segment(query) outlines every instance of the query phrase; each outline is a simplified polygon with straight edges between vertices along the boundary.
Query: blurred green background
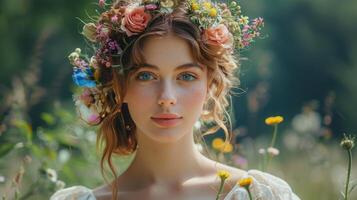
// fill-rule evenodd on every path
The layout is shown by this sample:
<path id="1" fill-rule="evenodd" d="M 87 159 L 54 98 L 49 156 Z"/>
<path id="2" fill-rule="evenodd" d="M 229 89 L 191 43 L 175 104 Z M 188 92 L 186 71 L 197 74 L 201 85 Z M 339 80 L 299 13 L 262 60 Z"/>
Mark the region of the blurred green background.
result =
<path id="1" fill-rule="evenodd" d="M 317 0 L 273 0 L 269 1 L 255 0 L 244 0 L 240 2 L 244 14 L 254 18 L 260 16 L 265 19 L 265 27 L 262 33 L 265 39 L 260 39 L 249 49 L 242 52 L 241 71 L 241 89 L 234 91 L 240 94 L 233 98 L 233 115 L 235 155 L 226 155 L 227 163 L 246 169 L 258 168 L 259 156 L 258 149 L 267 146 L 271 138 L 271 129 L 264 124 L 264 118 L 274 115 L 282 115 L 285 119 L 279 128 L 278 145 L 281 154 L 275 159 L 270 172 L 285 179 L 302 199 L 337 199 L 341 197 L 339 193 L 343 188 L 347 159 L 344 151 L 338 146 L 343 133 L 353 134 L 357 133 L 357 83 L 356 79 L 357 73 L 357 1 Z M 71 78 L 72 69 L 66 57 L 77 47 L 85 48 L 86 44 L 80 33 L 83 25 L 77 18 L 88 19 L 87 15 L 95 12 L 97 2 L 86 0 L 69 1 L 29 0 L 0 0 L 0 81 L 0 196 L 6 195 L 10 198 L 14 188 L 23 199 L 48 199 L 49 195 L 63 186 L 60 180 L 68 186 L 82 184 L 92 188 L 104 183 L 99 170 L 99 155 L 95 150 L 95 128 L 86 126 L 77 119 L 72 99 L 73 84 Z M 131 157 L 117 159 L 120 170 L 124 170 L 130 161 Z M 221 130 L 216 135 L 207 137 L 207 145 L 215 137 L 224 136 Z M 20 174 L 22 178 L 17 188 L 12 181 Z M 357 191 L 353 191 L 351 199 L 357 198 Z M 356 170 L 352 174 L 352 180 L 356 179 Z"/>

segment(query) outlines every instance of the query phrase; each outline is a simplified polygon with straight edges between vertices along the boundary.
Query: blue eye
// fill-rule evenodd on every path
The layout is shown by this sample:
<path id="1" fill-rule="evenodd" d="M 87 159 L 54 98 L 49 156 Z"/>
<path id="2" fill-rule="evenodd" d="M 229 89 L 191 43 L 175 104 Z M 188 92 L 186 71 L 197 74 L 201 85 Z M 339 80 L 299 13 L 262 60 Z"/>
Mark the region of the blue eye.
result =
<path id="1" fill-rule="evenodd" d="M 188 73 L 186 73 L 182 74 L 181 78 L 182 77 L 187 81 L 193 81 L 197 79 L 195 76 Z"/>
<path id="2" fill-rule="evenodd" d="M 140 72 L 136 77 L 137 80 L 146 81 L 150 80 L 150 77 L 152 77 L 151 73 L 147 72 Z"/>

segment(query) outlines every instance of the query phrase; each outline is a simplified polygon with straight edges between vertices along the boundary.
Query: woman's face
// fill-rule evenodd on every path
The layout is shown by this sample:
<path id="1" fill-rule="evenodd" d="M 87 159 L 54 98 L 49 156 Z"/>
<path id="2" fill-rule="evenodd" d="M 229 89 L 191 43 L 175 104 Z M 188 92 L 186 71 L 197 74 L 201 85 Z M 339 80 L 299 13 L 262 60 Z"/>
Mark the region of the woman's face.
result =
<path id="1" fill-rule="evenodd" d="M 201 115 L 207 92 L 207 71 L 206 67 L 198 64 L 194 59 L 189 45 L 185 40 L 170 34 L 162 37 L 156 36 L 149 37 L 145 42 L 143 50 L 145 59 L 147 63 L 141 63 L 138 70 L 133 73 L 129 78 L 129 83 L 126 94 L 123 101 L 128 104 L 129 111 L 132 118 L 136 125 L 137 130 L 137 134 L 145 134 L 145 136 L 159 142 L 172 142 L 176 141 L 186 134 L 191 134 L 195 123 Z M 178 119 L 153 119 L 168 116 L 159 116 L 162 114 L 175 114 Z"/>

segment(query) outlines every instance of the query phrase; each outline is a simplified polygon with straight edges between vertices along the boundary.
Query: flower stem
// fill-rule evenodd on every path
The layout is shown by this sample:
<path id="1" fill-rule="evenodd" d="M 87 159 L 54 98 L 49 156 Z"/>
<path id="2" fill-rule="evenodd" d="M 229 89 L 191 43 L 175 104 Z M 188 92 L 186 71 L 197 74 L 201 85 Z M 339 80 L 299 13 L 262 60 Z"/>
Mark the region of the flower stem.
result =
<path id="1" fill-rule="evenodd" d="M 223 189 L 224 184 L 224 180 L 221 180 L 221 182 L 219 190 L 216 197 L 216 200 L 219 200 L 219 197 Z"/>
<path id="2" fill-rule="evenodd" d="M 267 171 L 268 167 L 269 166 L 273 156 L 269 154 L 267 154 L 266 168 Z"/>
<path id="3" fill-rule="evenodd" d="M 251 193 L 248 187 L 245 187 L 246 191 L 247 190 L 249 197 L 250 200 L 253 200 Z"/>
<path id="4" fill-rule="evenodd" d="M 270 147 L 274 147 L 277 134 L 278 124 L 275 124 L 274 127 L 273 136 Z"/>
<path id="5" fill-rule="evenodd" d="M 349 182 L 351 170 L 352 164 L 352 154 L 351 150 L 347 150 L 348 154 L 348 163 L 347 178 L 345 188 L 345 193 L 344 197 L 345 196 L 344 200 L 348 200 L 348 192 Z"/>

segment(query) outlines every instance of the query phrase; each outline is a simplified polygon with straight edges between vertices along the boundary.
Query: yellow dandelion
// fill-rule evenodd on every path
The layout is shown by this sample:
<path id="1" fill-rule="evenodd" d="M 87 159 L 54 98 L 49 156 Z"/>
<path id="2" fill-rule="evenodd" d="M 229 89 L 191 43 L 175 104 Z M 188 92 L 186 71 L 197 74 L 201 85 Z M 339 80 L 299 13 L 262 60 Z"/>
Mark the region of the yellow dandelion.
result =
<path id="1" fill-rule="evenodd" d="M 220 170 L 217 172 L 217 176 L 221 178 L 221 180 L 225 180 L 229 178 L 230 177 L 230 173 L 228 171 L 224 170 Z"/>
<path id="2" fill-rule="evenodd" d="M 224 143 L 223 139 L 219 138 L 214 138 L 216 139 L 213 139 L 212 143 L 212 147 L 217 150 L 220 150 L 224 144 Z"/>
<path id="3" fill-rule="evenodd" d="M 222 149 L 221 147 L 221 151 L 223 151 L 225 153 L 229 153 L 233 151 L 233 145 L 230 143 L 226 143 L 228 144 L 223 144 Z"/>
<path id="4" fill-rule="evenodd" d="M 242 187 L 248 187 L 252 184 L 253 180 L 251 177 L 246 177 L 248 178 L 243 178 L 238 181 L 238 184 Z"/>
<path id="5" fill-rule="evenodd" d="M 212 6 L 210 2 L 204 2 L 203 5 L 206 9 L 210 9 Z"/>
<path id="6" fill-rule="evenodd" d="M 191 6 L 192 10 L 196 11 L 197 10 L 199 9 L 199 4 L 197 3 L 192 3 Z"/>
<path id="7" fill-rule="evenodd" d="M 271 116 L 273 117 L 269 117 L 265 119 L 265 123 L 268 125 L 275 125 L 280 123 L 283 122 L 284 118 L 281 116 Z"/>
<path id="8" fill-rule="evenodd" d="M 209 11 L 209 15 L 212 17 L 216 17 L 217 15 L 217 10 L 215 8 L 211 8 Z"/>

